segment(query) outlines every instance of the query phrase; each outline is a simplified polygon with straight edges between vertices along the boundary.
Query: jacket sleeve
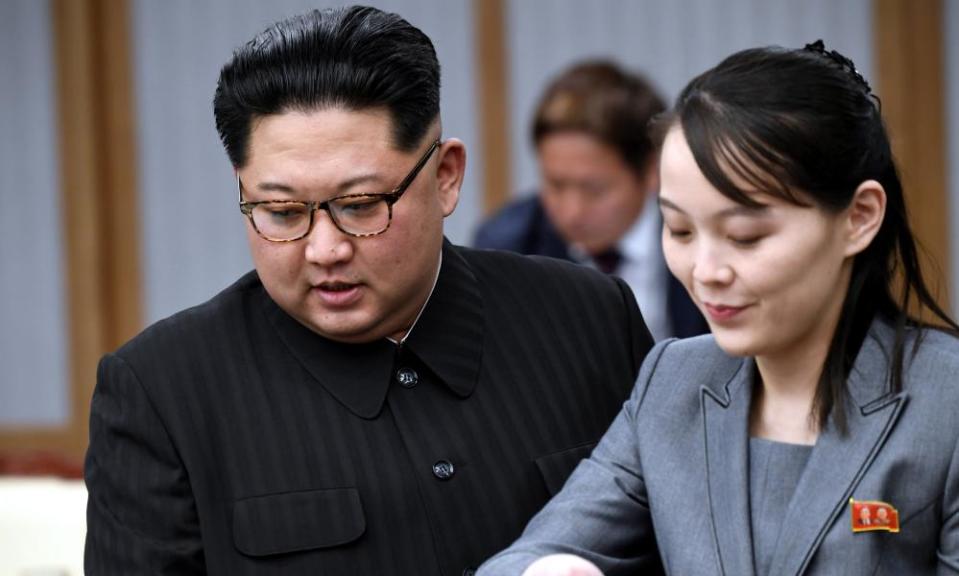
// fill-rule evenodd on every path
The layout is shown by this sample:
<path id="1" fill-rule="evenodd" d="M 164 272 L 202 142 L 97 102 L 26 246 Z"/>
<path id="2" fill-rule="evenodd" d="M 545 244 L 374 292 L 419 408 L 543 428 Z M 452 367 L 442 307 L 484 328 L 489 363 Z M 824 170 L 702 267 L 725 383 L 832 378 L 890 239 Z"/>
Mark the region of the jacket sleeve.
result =
<path id="1" fill-rule="evenodd" d="M 492 558 L 479 569 L 478 576 L 508 576 L 519 575 L 538 558 L 552 554 L 573 554 L 591 561 L 608 576 L 619 574 L 659 574 L 663 573 L 655 540 L 636 433 L 636 419 L 646 387 L 655 369 L 655 365 L 668 342 L 656 346 L 647 357 L 633 392 L 620 413 L 588 459 L 582 461 L 559 493 L 532 519 L 519 539 L 510 547 Z"/>
<path id="2" fill-rule="evenodd" d="M 940 532 L 938 550 L 938 575 L 959 575 L 959 443 L 952 453 L 952 459 L 946 480 L 942 506 L 942 526 Z"/>
<path id="3" fill-rule="evenodd" d="M 88 491 L 85 572 L 89 574 L 201 574 L 205 572 L 199 525 L 189 479 L 165 427 L 133 369 L 119 356 L 107 355 L 100 361 L 91 408 L 90 443 L 85 464 L 85 478 Z"/>

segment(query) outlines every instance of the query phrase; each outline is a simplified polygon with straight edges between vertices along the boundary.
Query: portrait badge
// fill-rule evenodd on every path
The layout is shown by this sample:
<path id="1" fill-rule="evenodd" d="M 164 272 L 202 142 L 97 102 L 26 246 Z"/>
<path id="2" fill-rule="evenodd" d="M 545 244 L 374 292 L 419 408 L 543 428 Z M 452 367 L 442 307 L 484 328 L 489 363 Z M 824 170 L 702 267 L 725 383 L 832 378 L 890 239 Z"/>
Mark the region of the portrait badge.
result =
<path id="1" fill-rule="evenodd" d="M 850 498 L 851 526 L 853 532 L 883 531 L 899 533 L 899 514 L 897 509 L 888 503 L 880 501 L 860 501 Z"/>

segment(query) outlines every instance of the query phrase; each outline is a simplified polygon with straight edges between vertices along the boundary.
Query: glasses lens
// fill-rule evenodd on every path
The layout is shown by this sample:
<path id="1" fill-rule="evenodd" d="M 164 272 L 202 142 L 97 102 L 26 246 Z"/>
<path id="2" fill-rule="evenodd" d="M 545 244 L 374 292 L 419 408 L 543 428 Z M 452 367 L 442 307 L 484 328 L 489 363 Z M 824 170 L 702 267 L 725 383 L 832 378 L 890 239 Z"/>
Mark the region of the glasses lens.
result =
<path id="1" fill-rule="evenodd" d="M 390 216 L 389 206 L 385 198 L 381 196 L 350 196 L 333 199 L 329 205 L 330 211 L 340 228 L 351 234 L 362 235 L 376 234 L 382 232 L 389 226 Z"/>
<path id="2" fill-rule="evenodd" d="M 257 204 L 252 211 L 252 218 L 259 233 L 269 239 L 278 240 L 291 240 L 305 235 L 309 231 L 310 215 L 310 208 L 303 204 L 281 202 Z"/>

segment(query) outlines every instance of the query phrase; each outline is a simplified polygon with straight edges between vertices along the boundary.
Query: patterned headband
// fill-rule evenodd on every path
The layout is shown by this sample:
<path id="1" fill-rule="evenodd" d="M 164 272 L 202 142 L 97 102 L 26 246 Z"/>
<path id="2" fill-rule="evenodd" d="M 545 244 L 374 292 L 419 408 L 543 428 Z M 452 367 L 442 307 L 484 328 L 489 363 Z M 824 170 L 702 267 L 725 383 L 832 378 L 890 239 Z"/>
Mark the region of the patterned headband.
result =
<path id="1" fill-rule="evenodd" d="M 875 102 L 875 109 L 881 116 L 882 104 L 880 99 L 872 90 L 870 85 L 856 67 L 852 60 L 835 50 L 826 51 L 823 40 L 820 39 L 812 43 L 805 45 L 804 50 L 808 52 L 812 52 L 828 58 L 840 66 L 840 68 L 850 74 L 857 83 L 865 89 L 866 94 Z"/>
<path id="2" fill-rule="evenodd" d="M 826 57 L 838 64 L 844 70 L 851 74 L 856 81 L 866 90 L 867 94 L 872 95 L 872 90 L 869 84 L 855 66 L 852 60 L 835 50 L 826 51 L 823 40 L 820 39 L 812 43 L 805 45 L 804 50 L 810 52 L 816 53 Z"/>

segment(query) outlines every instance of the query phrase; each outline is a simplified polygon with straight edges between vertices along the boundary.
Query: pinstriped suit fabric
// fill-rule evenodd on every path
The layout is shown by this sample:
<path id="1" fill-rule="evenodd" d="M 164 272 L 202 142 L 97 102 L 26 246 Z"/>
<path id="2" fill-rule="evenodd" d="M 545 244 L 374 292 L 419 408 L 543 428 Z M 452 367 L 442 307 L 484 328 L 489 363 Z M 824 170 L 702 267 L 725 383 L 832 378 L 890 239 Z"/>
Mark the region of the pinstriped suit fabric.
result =
<path id="1" fill-rule="evenodd" d="M 629 291 L 621 282 L 564 262 L 463 249 L 446 244 L 438 284 L 414 331 L 401 347 L 384 340 L 360 346 L 327 341 L 298 324 L 273 304 L 252 272 L 207 303 L 160 322 L 101 362 L 92 411 L 86 482 L 90 490 L 86 568 L 88 573 L 251 574 L 460 574 L 510 543 L 602 434 L 627 395 L 651 341 Z M 394 375 L 401 368 L 416 371 L 414 386 L 401 386 Z M 436 463 L 452 464 L 452 476 L 442 480 L 445 470 L 433 471 Z"/>

